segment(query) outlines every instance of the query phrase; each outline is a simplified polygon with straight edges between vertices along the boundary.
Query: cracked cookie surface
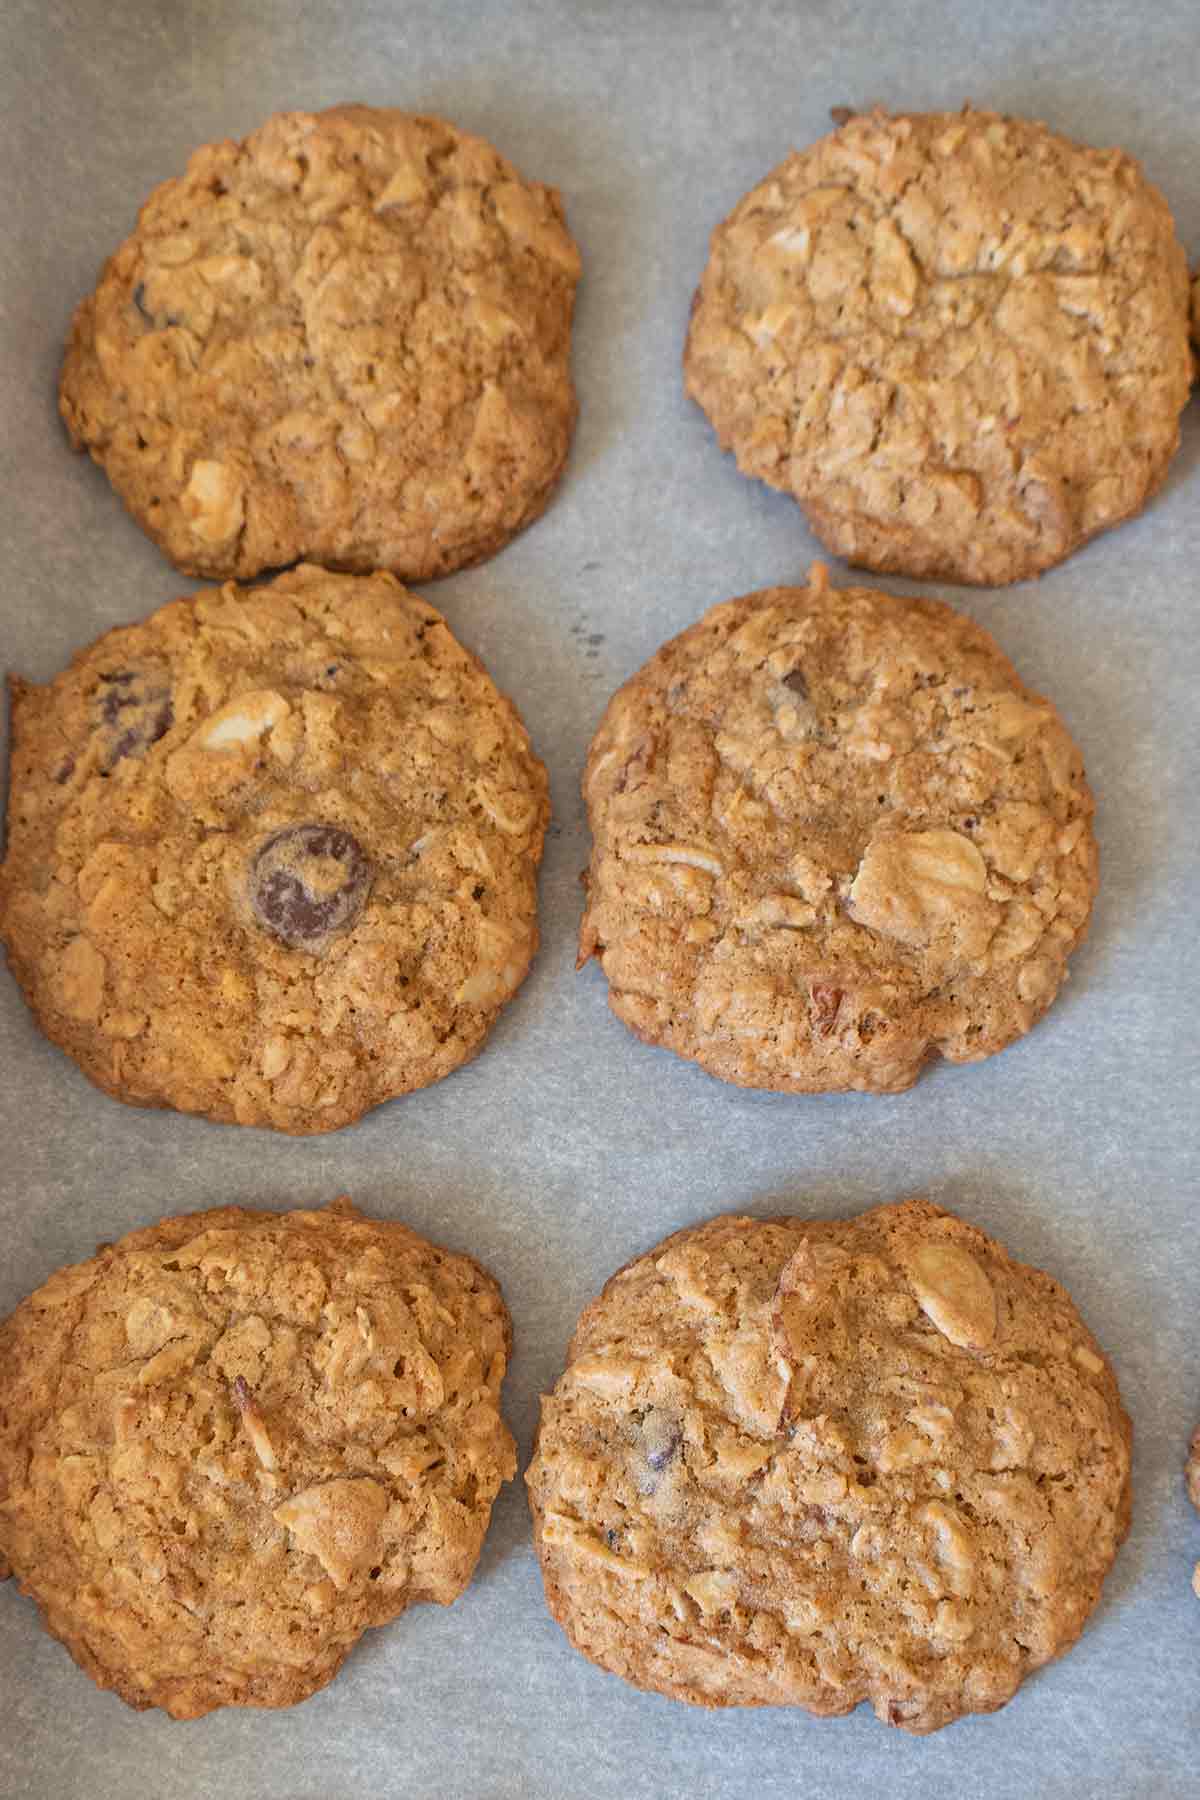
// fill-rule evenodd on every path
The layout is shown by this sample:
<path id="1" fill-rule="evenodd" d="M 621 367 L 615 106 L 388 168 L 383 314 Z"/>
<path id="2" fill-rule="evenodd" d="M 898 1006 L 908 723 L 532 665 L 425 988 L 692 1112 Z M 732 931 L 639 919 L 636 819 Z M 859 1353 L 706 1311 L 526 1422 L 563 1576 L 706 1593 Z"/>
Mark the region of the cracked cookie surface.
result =
<path id="1" fill-rule="evenodd" d="M 612 699 L 591 747 L 583 781 L 594 841 L 578 955 L 599 958 L 614 1013 L 647 1042 L 666 1046 L 732 1083 L 791 1091 L 902 1091 L 936 1053 L 954 1062 L 980 1060 L 1022 1035 L 1049 1006 L 1065 977 L 1067 957 L 1085 935 L 1098 876 L 1091 801 L 1079 753 L 1051 704 L 1028 690 L 988 633 L 944 604 L 851 588 L 833 592 L 819 563 L 807 588 L 772 588 L 720 605 L 657 653 Z"/>
<path id="2" fill-rule="evenodd" d="M 260 589 L 207 591 L 105 635 L 45 688 L 15 681 L 7 858 L 0 872 L 0 927 L 12 968 L 42 1028 L 100 1086 L 120 1099 L 302 1134 L 341 1127 L 384 1100 L 438 1080 L 472 1056 L 526 973 L 537 943 L 537 871 L 549 809 L 546 776 L 515 710 L 434 609 L 386 574 L 359 578 L 302 566 Z"/>
<path id="3" fill-rule="evenodd" d="M 809 149 L 789 156 L 717 226 L 693 308 L 684 360 L 686 385 L 743 471 L 795 496 L 824 545 L 859 566 L 924 578 L 999 585 L 1033 575 L 1062 560 L 1085 540 L 1137 513 L 1164 481 L 1190 388 L 1187 266 L 1167 204 L 1128 155 L 1076 145 L 1038 124 L 967 109 L 959 114 L 857 115 Z"/>
<path id="4" fill-rule="evenodd" d="M 1080 1634 L 1130 1522 L 1130 1430 L 1111 1367 L 1060 1285 L 1016 1261 L 980 1231 L 924 1200 L 910 1200 L 836 1223 L 726 1216 L 676 1234 L 619 1272 L 581 1316 L 560 1381 L 546 1398 L 527 1482 L 549 1608 L 578 1650 L 626 1680 L 702 1706 L 791 1704 L 835 1716 L 869 1700 L 881 1720 L 918 1734 L 1005 1704 L 1028 1673 L 1066 1650 Z"/>
<path id="5" fill-rule="evenodd" d="M 410 581 L 440 575 L 491 555 L 543 510 L 565 464 L 576 408 L 569 366 L 571 320 L 580 264 L 556 190 L 526 180 L 488 144 L 444 122 L 386 109 L 342 105 L 325 112 L 278 114 L 242 143 L 222 142 L 196 150 L 184 176 L 159 186 L 75 316 L 60 385 L 61 409 L 76 447 L 90 450 L 141 527 L 184 573 L 244 579 L 302 558 L 358 573 L 385 568 Z"/>
<path id="6" fill-rule="evenodd" d="M 395 1620 L 412 1602 L 452 1603 L 471 1580 L 498 1489 L 515 1474 L 515 1447 L 498 1409 L 512 1332 L 498 1285 L 471 1258 L 439 1249 L 398 1223 L 365 1220 L 344 1200 L 325 1210 L 272 1214 L 229 1207 L 165 1220 L 56 1273 L 0 1326 L 0 1358 L 8 1374 L 0 1400 L 0 1555 L 82 1669 L 130 1704 L 192 1719 L 222 1705 L 284 1706 L 306 1698 L 331 1680 L 365 1629 Z"/>

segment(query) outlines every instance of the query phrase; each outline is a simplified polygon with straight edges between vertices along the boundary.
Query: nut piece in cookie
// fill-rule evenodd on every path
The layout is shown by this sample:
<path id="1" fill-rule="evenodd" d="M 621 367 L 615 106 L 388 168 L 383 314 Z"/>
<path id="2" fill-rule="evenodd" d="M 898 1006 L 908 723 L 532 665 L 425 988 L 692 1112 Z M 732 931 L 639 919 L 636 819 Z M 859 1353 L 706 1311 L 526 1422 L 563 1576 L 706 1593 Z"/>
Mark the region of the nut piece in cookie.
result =
<path id="1" fill-rule="evenodd" d="M 698 1705 L 799 1705 L 818 1715 L 841 1715 L 868 1700 L 881 1720 L 916 1734 L 1004 1705 L 1028 1673 L 1067 1650 L 1082 1630 L 1130 1522 L 1130 1429 L 1111 1368 L 1063 1289 L 1048 1276 L 1018 1263 L 983 1233 L 925 1200 L 912 1200 L 835 1222 L 726 1216 L 676 1234 L 620 1271 L 581 1315 L 561 1379 L 546 1397 L 527 1483 L 548 1607 L 579 1651 L 625 1680 Z"/>
<path id="2" fill-rule="evenodd" d="M 729 1082 L 784 1091 L 899 1091 L 911 1086 L 929 1057 L 977 1061 L 1021 1037 L 1048 1008 L 1065 978 L 1068 957 L 1085 937 L 1098 875 L 1092 803 L 1079 753 L 1050 702 L 1028 691 L 993 639 L 944 604 L 852 588 L 834 592 L 817 564 L 806 588 L 773 588 L 720 605 L 662 649 L 612 698 L 590 750 L 583 785 L 594 839 L 578 955 L 600 960 L 614 1013 L 647 1042 L 666 1046 Z"/>
<path id="3" fill-rule="evenodd" d="M 572 314 L 581 265 L 556 190 L 526 179 L 488 144 L 441 120 L 362 106 L 338 106 L 324 112 L 277 114 L 241 143 L 221 142 L 196 150 L 184 175 L 157 187 L 74 319 L 61 377 L 59 402 L 73 443 L 91 452 L 142 529 L 189 575 L 245 579 L 301 559 L 363 574 L 385 567 L 408 581 L 441 575 L 493 554 L 546 507 L 565 463 L 577 410 L 569 366 Z"/>
<path id="4" fill-rule="evenodd" d="M 360 1635 L 422 1601 L 451 1604 L 470 1582 L 499 1488 L 515 1474 L 515 1446 L 498 1409 L 512 1333 L 497 1283 L 471 1258 L 437 1248 L 398 1223 L 366 1220 L 344 1199 L 326 1210 L 269 1214 L 230 1207 L 166 1220 L 103 1248 L 89 1261 L 58 1271 L 0 1326 L 6 1393 L 0 1416 L 0 1556 L 82 1669 L 131 1705 L 192 1719 L 226 1704 L 277 1708 L 305 1699 L 332 1679 Z"/>
<path id="5" fill-rule="evenodd" d="M 835 108 L 838 130 L 778 165 L 712 233 L 710 258 L 693 304 L 684 358 L 685 383 L 742 471 L 796 497 L 821 542 L 848 561 L 879 572 L 992 585 L 1030 577 L 1061 561 L 1086 540 L 1139 512 L 1165 480 L 1190 387 L 1187 266 L 1169 208 L 1130 156 L 1077 145 L 1037 124 L 967 107 L 962 112 L 903 115 Z"/>
<path id="6" fill-rule="evenodd" d="M 516 712 L 434 610 L 385 574 L 358 578 L 304 566 L 259 589 L 206 592 L 106 635 L 44 689 L 15 682 L 8 854 L 0 874 L 0 928 L 11 966 L 42 1028 L 105 1090 L 124 1100 L 305 1134 L 340 1128 L 382 1101 L 438 1080 L 475 1054 L 526 973 L 537 943 L 536 876 L 548 814 L 547 781 Z"/>

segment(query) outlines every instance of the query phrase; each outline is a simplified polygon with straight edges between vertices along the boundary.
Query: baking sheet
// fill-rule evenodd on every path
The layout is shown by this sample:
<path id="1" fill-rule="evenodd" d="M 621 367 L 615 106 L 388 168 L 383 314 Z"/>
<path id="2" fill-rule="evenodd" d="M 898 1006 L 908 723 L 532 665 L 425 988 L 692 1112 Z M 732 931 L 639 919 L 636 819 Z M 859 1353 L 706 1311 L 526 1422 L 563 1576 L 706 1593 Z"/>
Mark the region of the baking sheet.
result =
<path id="1" fill-rule="evenodd" d="M 1167 489 L 1148 513 L 1039 581 L 998 593 L 934 588 L 988 625 L 1032 684 L 1053 696 L 1082 745 L 1098 799 L 1104 882 L 1091 937 L 1057 1006 L 1026 1041 L 980 1067 L 934 1069 L 907 1097 L 802 1099 L 738 1092 L 637 1041 L 608 1015 L 601 977 L 572 969 L 587 842 L 577 785 L 588 738 L 613 687 L 713 601 L 802 574 L 816 548 L 793 504 L 741 479 L 681 392 L 677 359 L 710 227 L 787 150 L 824 132 L 832 103 L 955 106 L 967 97 L 1135 152 L 1171 199 L 1185 244 L 1200 252 L 1195 0 L 1129 4 L 694 5 L 280 0 L 4 0 L 0 10 L 0 157 L 7 193 L 0 247 L 0 651 L 6 665 L 45 680 L 96 634 L 189 590 L 127 519 L 96 469 L 70 453 L 54 409 L 54 378 L 70 311 L 156 181 L 179 171 L 194 144 L 251 129 L 273 110 L 356 99 L 442 113 L 490 138 L 528 174 L 560 185 L 585 261 L 574 359 L 583 412 L 565 484 L 547 516 L 493 562 L 426 590 L 518 703 L 551 773 L 555 814 L 541 889 L 543 947 L 531 977 L 474 1066 L 327 1139 L 296 1140 L 115 1105 L 38 1035 L 7 975 L 0 976 L 0 1313 L 66 1261 L 161 1214 L 232 1201 L 282 1208 L 339 1194 L 482 1258 L 501 1280 L 517 1326 L 506 1410 L 527 1457 L 539 1391 L 553 1383 L 578 1309 L 616 1266 L 675 1228 L 724 1209 L 840 1215 L 917 1190 L 931 1193 L 1065 1281 L 1116 1364 L 1136 1430 L 1135 1527 L 1081 1643 L 998 1714 L 913 1741 L 860 1712 L 838 1723 L 782 1712 L 707 1714 L 628 1688 L 575 1655 L 544 1609 L 521 1486 L 502 1495 L 474 1585 L 453 1609 L 420 1608 L 364 1640 L 329 1690 L 285 1714 L 226 1711 L 189 1725 L 131 1712 L 78 1673 L 10 1582 L 0 1593 L 0 1795 L 94 1800 L 253 1795 L 290 1800 L 376 1795 L 659 1797 L 676 1795 L 1117 1796 L 1195 1794 L 1200 1606 L 1188 1585 L 1200 1538 L 1179 1471 L 1200 1402 L 1194 1198 L 1200 1116 L 1196 927 L 1200 544 L 1200 426 L 1193 403 Z"/>

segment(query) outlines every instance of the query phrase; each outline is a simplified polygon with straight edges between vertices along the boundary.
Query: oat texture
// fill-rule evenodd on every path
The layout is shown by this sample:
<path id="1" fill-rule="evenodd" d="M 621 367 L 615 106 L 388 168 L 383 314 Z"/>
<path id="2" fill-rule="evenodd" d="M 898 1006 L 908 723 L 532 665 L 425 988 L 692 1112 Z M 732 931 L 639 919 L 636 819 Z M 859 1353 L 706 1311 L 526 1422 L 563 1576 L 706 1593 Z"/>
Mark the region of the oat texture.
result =
<path id="1" fill-rule="evenodd" d="M 536 875 L 548 813 L 546 776 L 515 710 L 432 608 L 385 574 L 359 578 L 301 566 L 263 589 L 207 591 L 103 637 L 47 687 L 14 683 L 8 856 L 0 875 L 0 924 L 11 966 L 44 1030 L 103 1088 L 120 1099 L 301 1133 L 338 1128 L 385 1099 L 435 1081 L 473 1055 L 526 973 L 537 942 Z"/>
<path id="2" fill-rule="evenodd" d="M 1190 386 L 1187 267 L 1167 204 L 1127 154 L 1078 146 L 1037 124 L 968 109 L 959 114 L 854 116 L 815 146 L 787 158 L 718 225 L 694 306 L 685 355 L 685 383 L 744 472 L 796 496 L 821 542 L 856 565 L 922 577 L 998 585 L 1031 576 L 1062 560 L 1084 541 L 1138 512 L 1165 479 Z"/>
<path id="3" fill-rule="evenodd" d="M 579 959 L 599 958 L 614 1013 L 649 1043 L 664 1045 L 730 1082 L 800 1092 L 852 1089 L 892 1092 L 911 1086 L 928 1057 L 978 1061 L 1025 1033 L 1052 1002 L 1087 925 L 1097 877 L 1091 803 L 1079 753 L 1049 702 L 1028 691 L 988 633 L 941 603 L 828 587 L 825 568 L 815 564 L 808 588 L 773 588 L 720 605 L 658 652 L 612 699 L 591 748 L 583 782 L 594 838 Z"/>
<path id="4" fill-rule="evenodd" d="M 328 1210 L 272 1214 L 229 1208 L 169 1219 L 57 1272 L 0 1327 L 0 1552 L 79 1665 L 130 1704 L 191 1719 L 222 1705 L 283 1706 L 308 1697 L 332 1678 L 364 1630 L 393 1620 L 415 1601 L 453 1602 L 471 1579 L 499 1487 L 515 1473 L 514 1444 L 498 1410 L 511 1333 L 499 1287 L 472 1259 L 437 1248 L 398 1223 L 366 1221 L 344 1200 Z"/>
<path id="5" fill-rule="evenodd" d="M 487 143 L 437 119 L 344 105 L 320 114 L 278 114 L 240 144 L 228 141 L 198 149 L 183 176 L 157 188 L 74 319 L 61 380 L 61 407 L 75 445 L 90 450 L 137 521 L 181 570 L 193 575 L 246 578 L 303 558 L 359 573 L 386 567 L 405 579 L 431 578 L 490 555 L 544 509 L 565 461 L 576 412 L 569 363 L 571 317 L 580 264 L 556 190 L 526 180 Z"/>
<path id="6" fill-rule="evenodd" d="M 836 1223 L 723 1217 L 675 1235 L 616 1275 L 581 1317 L 562 1378 L 545 1401 L 528 1484 L 549 1607 L 578 1650 L 624 1679 L 703 1706 L 795 1704 L 821 1715 L 843 1714 L 868 1699 L 882 1720 L 917 1734 L 1005 1704 L 1026 1674 L 1068 1649 L 1089 1616 L 1129 1522 L 1130 1431 L 1111 1368 L 1063 1289 L 1049 1276 L 1015 1262 L 982 1232 L 917 1199 Z"/>

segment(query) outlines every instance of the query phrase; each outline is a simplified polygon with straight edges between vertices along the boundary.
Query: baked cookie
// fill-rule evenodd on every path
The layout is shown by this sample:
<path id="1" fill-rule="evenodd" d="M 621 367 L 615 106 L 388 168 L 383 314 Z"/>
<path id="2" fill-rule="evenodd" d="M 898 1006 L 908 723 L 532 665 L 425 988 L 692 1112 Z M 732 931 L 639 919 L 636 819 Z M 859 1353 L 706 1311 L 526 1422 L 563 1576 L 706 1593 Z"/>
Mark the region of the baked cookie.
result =
<path id="1" fill-rule="evenodd" d="M 1047 1275 L 1015 1262 L 983 1233 L 921 1199 L 833 1222 L 727 1216 L 677 1234 L 618 1273 L 581 1316 L 562 1378 L 545 1400 L 528 1485 L 549 1608 L 579 1651 L 632 1683 L 704 1706 L 789 1704 L 836 1716 L 869 1699 L 881 1720 L 918 1734 L 1006 1703 L 1026 1675 L 1068 1648 L 1080 1634 L 1130 1522 L 1130 1429 L 1111 1368 L 1063 1289 Z"/>
<path id="2" fill-rule="evenodd" d="M 1190 386 L 1187 264 L 1167 204 L 1130 156 L 1076 145 L 1038 124 L 966 108 L 962 113 L 854 116 L 815 146 L 789 156 L 718 225 L 696 299 L 684 359 L 686 385 L 743 471 L 795 496 L 823 544 L 855 565 L 919 577 L 998 585 L 1030 577 L 1060 561 L 1089 538 L 1138 512 L 1165 479 Z"/>
<path id="3" fill-rule="evenodd" d="M 569 365 L 571 318 L 581 263 L 556 190 L 524 180 L 490 145 L 440 120 L 360 106 L 340 106 L 325 112 L 278 114 L 240 144 L 226 141 L 195 151 L 185 175 L 157 187 L 74 319 L 59 390 L 62 412 L 76 447 L 89 450 L 144 531 L 188 574 L 245 579 L 302 558 L 358 573 L 387 567 L 406 580 L 439 576 L 493 554 L 544 509 L 565 463 L 576 410 Z"/>
<path id="4" fill-rule="evenodd" d="M 797 1092 L 907 1089 L 933 1054 L 955 1062 L 980 1060 L 1026 1032 L 1051 1003 L 1086 932 L 1098 875 L 1091 800 L 1079 754 L 1050 703 L 1027 690 L 990 635 L 943 604 L 851 588 L 834 593 L 818 563 L 806 588 L 771 588 L 721 605 L 659 651 L 612 699 L 590 750 L 583 781 L 594 841 L 578 955 L 600 959 L 614 1013 L 649 1043 L 664 1045 L 732 1083 Z"/>
<path id="5" fill-rule="evenodd" d="M 335 1129 L 384 1100 L 438 1080 L 477 1052 L 500 1010 L 524 978 L 537 943 L 536 875 L 548 813 L 547 781 L 516 712 L 434 609 L 386 575 L 352 577 L 303 566 L 261 589 L 207 591 L 104 636 L 46 688 L 14 682 L 8 856 L 0 872 L 0 928 L 13 970 L 42 1028 L 106 1091 L 121 1099 L 303 1134 Z"/>
<path id="6" fill-rule="evenodd" d="M 512 1332 L 498 1284 L 472 1259 L 437 1248 L 398 1223 L 367 1221 L 344 1199 L 327 1210 L 272 1214 L 229 1207 L 165 1220 L 56 1273 L 0 1326 L 0 1552 L 79 1666 L 131 1705 L 192 1719 L 223 1705 L 285 1706 L 307 1698 L 331 1680 L 365 1629 L 390 1622 L 416 1601 L 454 1602 L 471 1580 L 499 1488 L 515 1474 L 515 1447 L 498 1409 Z"/>

